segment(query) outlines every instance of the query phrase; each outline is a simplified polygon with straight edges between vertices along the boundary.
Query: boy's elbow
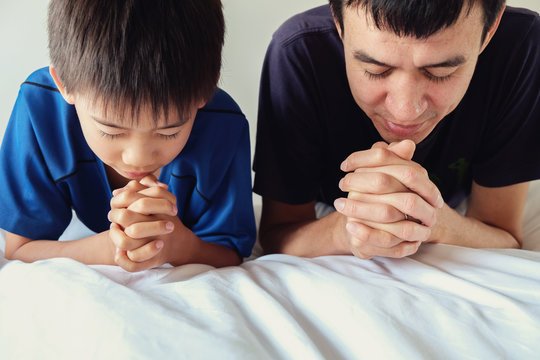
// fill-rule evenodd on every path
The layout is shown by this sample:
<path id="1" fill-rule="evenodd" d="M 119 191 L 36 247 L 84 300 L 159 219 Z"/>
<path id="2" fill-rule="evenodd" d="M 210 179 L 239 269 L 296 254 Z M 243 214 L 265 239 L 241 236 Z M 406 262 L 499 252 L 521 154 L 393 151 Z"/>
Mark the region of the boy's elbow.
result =
<path id="1" fill-rule="evenodd" d="M 21 255 L 21 251 L 24 246 L 28 243 L 32 241 L 31 239 L 7 232 L 6 233 L 6 237 L 4 253 L 4 257 L 8 260 L 22 260 Z"/>

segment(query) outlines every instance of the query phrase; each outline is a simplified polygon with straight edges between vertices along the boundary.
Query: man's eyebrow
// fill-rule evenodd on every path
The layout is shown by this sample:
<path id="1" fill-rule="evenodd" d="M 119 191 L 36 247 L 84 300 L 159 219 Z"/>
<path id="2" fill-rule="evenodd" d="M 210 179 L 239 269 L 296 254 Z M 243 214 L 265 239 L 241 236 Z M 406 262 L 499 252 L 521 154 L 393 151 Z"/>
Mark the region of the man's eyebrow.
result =
<path id="1" fill-rule="evenodd" d="M 423 69 L 430 68 L 450 68 L 459 66 L 466 62 L 466 58 L 462 55 L 458 55 L 442 62 L 422 66 Z M 358 60 L 362 62 L 372 64 L 383 67 L 392 67 L 392 66 L 384 63 L 373 58 L 362 51 L 357 50 L 353 52 L 353 57 Z"/>
<path id="2" fill-rule="evenodd" d="M 462 55 L 458 55 L 445 61 L 438 63 L 423 66 L 423 68 L 450 68 L 457 67 L 461 65 L 466 62 L 466 58 Z"/>
<path id="3" fill-rule="evenodd" d="M 91 116 L 93 120 L 102 125 L 108 127 L 123 130 L 129 130 L 129 128 L 127 127 L 120 126 L 116 124 L 109 122 L 106 120 L 96 116 Z M 162 127 L 156 127 L 156 130 L 163 130 L 173 128 L 180 127 L 186 123 L 186 121 L 181 121 L 179 120 L 175 122 Z"/>
<path id="4" fill-rule="evenodd" d="M 355 50 L 353 53 L 353 57 L 358 60 L 365 63 L 373 64 L 378 66 L 391 67 L 390 65 L 381 62 L 373 58 L 362 51 L 360 50 Z"/>

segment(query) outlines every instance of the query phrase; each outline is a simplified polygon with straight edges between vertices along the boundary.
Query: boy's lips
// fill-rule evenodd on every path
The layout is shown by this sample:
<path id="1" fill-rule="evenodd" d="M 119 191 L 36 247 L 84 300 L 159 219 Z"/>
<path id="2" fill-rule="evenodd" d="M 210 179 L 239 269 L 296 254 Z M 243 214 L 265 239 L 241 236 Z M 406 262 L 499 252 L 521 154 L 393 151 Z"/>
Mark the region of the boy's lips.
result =
<path id="1" fill-rule="evenodd" d="M 125 171 L 124 173 L 125 177 L 129 178 L 130 179 L 139 180 L 147 176 L 152 174 L 152 172 L 129 172 Z"/>

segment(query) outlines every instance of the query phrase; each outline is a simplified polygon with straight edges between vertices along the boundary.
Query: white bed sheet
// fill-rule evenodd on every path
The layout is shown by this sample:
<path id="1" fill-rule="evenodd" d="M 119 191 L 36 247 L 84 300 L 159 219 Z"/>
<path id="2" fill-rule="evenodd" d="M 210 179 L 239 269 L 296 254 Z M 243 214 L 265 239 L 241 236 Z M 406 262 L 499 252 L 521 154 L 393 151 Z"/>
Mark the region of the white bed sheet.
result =
<path id="1" fill-rule="evenodd" d="M 217 269 L 201 265 L 157 269 L 131 274 L 113 266 L 86 266 L 69 259 L 54 259 L 28 264 L 6 260 L 0 255 L 0 359 L 349 359 L 370 358 L 393 359 L 537 359 L 540 353 L 540 251 L 473 249 L 451 246 L 426 244 L 415 255 L 404 259 L 377 258 L 365 261 L 349 256 L 331 256 L 309 259 L 280 255 L 265 256 L 245 262 L 242 266 Z M 538 222 L 540 190 L 533 193 L 526 209 L 526 248 L 539 250 L 540 236 Z"/>

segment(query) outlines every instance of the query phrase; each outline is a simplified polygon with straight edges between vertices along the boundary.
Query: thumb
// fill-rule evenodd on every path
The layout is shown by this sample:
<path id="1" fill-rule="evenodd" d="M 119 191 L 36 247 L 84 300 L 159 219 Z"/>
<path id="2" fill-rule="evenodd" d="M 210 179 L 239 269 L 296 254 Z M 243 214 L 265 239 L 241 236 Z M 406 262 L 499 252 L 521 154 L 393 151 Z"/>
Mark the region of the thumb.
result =
<path id="1" fill-rule="evenodd" d="M 411 140 L 406 139 L 399 142 L 395 142 L 391 143 L 388 147 L 388 151 L 389 150 L 403 159 L 407 160 L 411 160 L 414 154 L 416 146 L 414 142 Z"/>

